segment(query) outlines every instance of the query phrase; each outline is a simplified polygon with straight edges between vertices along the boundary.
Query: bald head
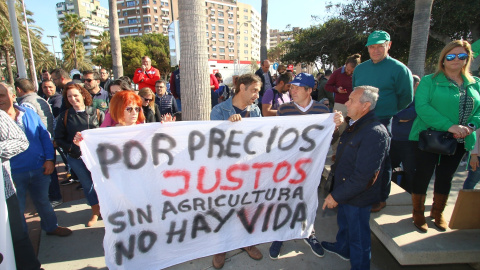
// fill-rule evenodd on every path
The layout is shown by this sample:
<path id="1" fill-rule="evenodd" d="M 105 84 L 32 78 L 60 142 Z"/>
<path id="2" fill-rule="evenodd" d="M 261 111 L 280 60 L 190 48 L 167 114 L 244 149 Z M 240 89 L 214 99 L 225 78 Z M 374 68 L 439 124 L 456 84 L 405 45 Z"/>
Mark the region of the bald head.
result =
<path id="1" fill-rule="evenodd" d="M 265 73 L 267 73 L 269 71 L 270 65 L 270 64 L 269 60 L 264 60 L 261 64 L 262 71 Z"/>

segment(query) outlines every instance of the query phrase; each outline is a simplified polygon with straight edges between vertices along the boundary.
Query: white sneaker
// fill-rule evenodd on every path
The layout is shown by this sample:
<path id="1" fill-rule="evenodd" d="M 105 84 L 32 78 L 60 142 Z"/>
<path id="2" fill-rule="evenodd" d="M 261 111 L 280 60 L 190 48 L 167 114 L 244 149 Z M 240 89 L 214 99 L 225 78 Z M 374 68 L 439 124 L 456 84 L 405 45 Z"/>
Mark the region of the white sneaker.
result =
<path id="1" fill-rule="evenodd" d="M 50 202 L 53 209 L 54 208 L 55 208 L 63 203 L 63 200 L 62 199 L 57 201 L 52 201 Z"/>

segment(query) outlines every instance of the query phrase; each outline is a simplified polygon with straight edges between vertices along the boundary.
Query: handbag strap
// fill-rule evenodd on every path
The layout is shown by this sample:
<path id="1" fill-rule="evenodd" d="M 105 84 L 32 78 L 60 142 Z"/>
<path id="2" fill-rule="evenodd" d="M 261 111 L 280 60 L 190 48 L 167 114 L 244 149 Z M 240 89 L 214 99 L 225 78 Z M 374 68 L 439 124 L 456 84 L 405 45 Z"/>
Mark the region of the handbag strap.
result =
<path id="1" fill-rule="evenodd" d="M 347 141 L 345 142 L 345 146 L 338 152 L 337 153 L 334 164 L 331 167 L 331 172 L 334 172 L 337 166 L 337 164 L 341 158 L 342 155 L 347 144 L 355 137 L 356 133 L 368 124 L 369 124 L 375 121 L 374 117 L 370 119 L 366 120 L 362 125 L 353 132 L 351 138 Z"/>

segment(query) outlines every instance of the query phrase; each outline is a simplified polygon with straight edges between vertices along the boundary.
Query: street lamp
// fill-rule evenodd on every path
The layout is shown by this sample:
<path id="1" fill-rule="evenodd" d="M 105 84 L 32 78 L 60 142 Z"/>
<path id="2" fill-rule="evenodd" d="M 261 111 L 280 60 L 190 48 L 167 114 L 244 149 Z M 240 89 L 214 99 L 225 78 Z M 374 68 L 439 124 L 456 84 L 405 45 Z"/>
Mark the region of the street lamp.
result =
<path id="1" fill-rule="evenodd" d="M 55 63 L 55 67 L 57 67 L 57 63 L 55 50 L 54 43 L 53 39 L 56 38 L 57 38 L 57 36 L 47 35 L 47 37 L 52 39 L 52 45 L 54 57 Z"/>

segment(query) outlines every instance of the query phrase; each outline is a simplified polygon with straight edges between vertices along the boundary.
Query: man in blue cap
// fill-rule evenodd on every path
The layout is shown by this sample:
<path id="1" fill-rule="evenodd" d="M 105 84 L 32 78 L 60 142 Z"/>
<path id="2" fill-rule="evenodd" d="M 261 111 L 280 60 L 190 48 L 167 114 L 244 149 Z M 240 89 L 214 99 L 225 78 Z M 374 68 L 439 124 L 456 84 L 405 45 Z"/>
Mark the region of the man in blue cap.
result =
<path id="1" fill-rule="evenodd" d="M 389 34 L 384 31 L 374 31 L 369 36 L 366 46 L 370 55 L 370 59 L 362 63 L 355 68 L 352 79 L 353 87 L 368 85 L 375 87 L 379 89 L 379 98 L 375 110 L 375 114 L 391 135 L 391 125 L 392 117 L 411 103 L 413 99 L 413 79 L 411 71 L 401 62 L 389 56 L 388 52 L 392 44 Z M 390 192 L 390 183 L 392 171 L 389 155 L 385 156 L 385 166 L 381 179 L 382 185 L 379 202 L 372 206 L 372 212 L 378 212 L 386 206 L 386 201 Z"/>
<path id="2" fill-rule="evenodd" d="M 323 104 L 312 99 L 311 95 L 313 88 L 315 85 L 315 79 L 311 74 L 305 73 L 300 73 L 289 83 L 291 86 L 290 91 L 292 102 L 281 104 L 277 111 L 277 116 L 300 115 L 331 113 L 330 112 L 329 108 Z M 321 245 L 316 238 L 314 229 L 312 232 L 308 238 L 304 238 L 304 242 L 310 247 L 314 255 L 318 257 L 324 257 L 324 251 Z M 283 242 L 281 241 L 273 241 L 269 249 L 269 255 L 271 259 L 278 259 Z M 340 111 L 335 111 L 334 121 L 336 126 L 334 136 L 338 136 L 338 128 L 344 121 L 343 116 Z"/>

